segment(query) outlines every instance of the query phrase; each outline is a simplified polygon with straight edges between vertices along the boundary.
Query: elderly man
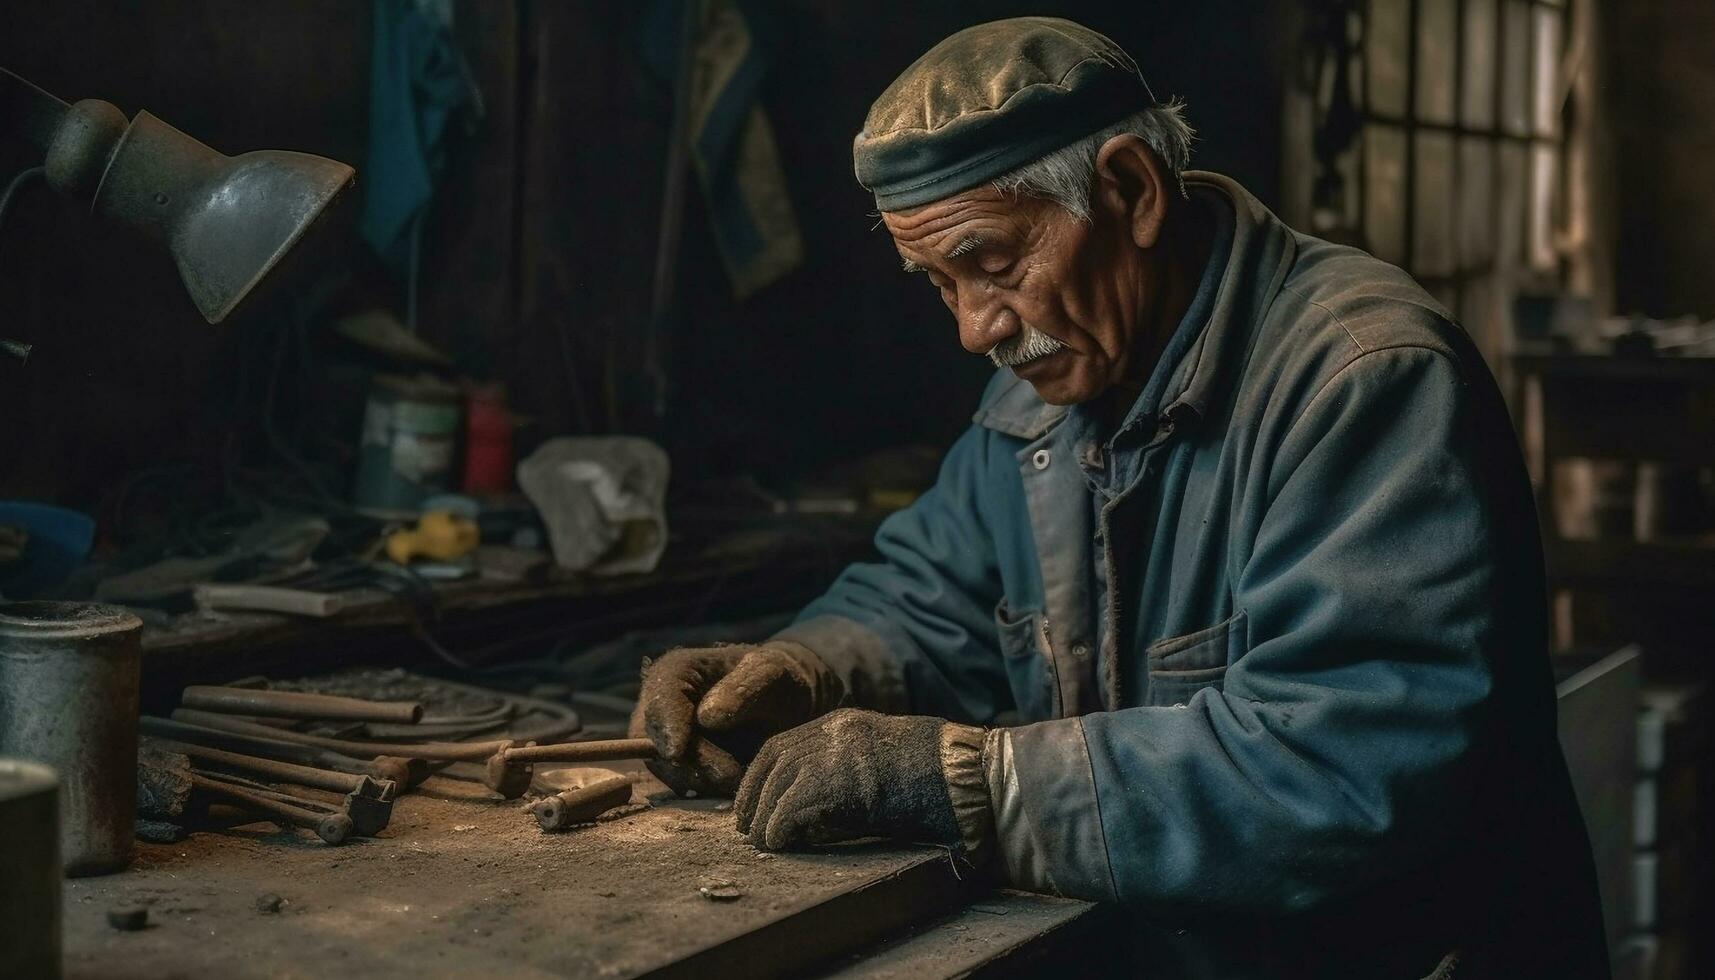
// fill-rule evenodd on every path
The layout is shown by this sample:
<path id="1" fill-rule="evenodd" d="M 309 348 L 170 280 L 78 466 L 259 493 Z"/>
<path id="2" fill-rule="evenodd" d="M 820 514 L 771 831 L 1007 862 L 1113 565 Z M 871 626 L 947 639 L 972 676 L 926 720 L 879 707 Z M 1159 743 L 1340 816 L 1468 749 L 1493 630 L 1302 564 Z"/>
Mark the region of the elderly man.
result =
<path id="1" fill-rule="evenodd" d="M 855 142 L 855 163 L 909 272 L 924 275 L 956 320 L 962 345 L 1000 367 L 932 489 L 878 532 L 879 562 L 855 566 L 768 644 L 673 651 L 647 669 L 636 723 L 658 743 L 662 778 L 683 791 L 732 791 L 738 829 L 760 848 L 783 849 L 873 834 L 939 844 L 1023 887 L 1125 904 L 1138 915 L 1139 956 L 1166 966 L 1162 975 L 1577 976 L 1607 972 L 1589 850 L 1555 735 L 1537 518 L 1507 415 L 1480 357 L 1446 312 L 1403 273 L 1361 252 L 1295 234 L 1231 179 L 1186 170 L 1191 135 L 1178 106 L 1155 101 L 1131 59 L 1107 38 L 1066 20 L 1026 17 L 969 28 L 935 46 L 880 95 Z M 746 769 L 728 752 L 771 734 Z"/>

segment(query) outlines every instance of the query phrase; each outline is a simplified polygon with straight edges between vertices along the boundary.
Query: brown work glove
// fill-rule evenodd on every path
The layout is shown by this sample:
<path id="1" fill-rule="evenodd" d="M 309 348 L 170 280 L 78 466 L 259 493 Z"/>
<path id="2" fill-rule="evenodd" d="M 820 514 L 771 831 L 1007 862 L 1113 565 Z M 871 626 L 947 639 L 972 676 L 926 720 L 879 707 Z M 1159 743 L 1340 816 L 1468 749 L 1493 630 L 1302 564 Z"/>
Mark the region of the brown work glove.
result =
<path id="1" fill-rule="evenodd" d="M 778 850 L 873 836 L 946 846 L 972 863 L 979 863 L 991 849 L 993 818 L 981 758 L 985 731 L 931 717 L 893 716 L 856 709 L 841 709 L 769 739 L 749 767 L 733 804 L 737 828 L 759 849 Z"/>
<path id="2" fill-rule="evenodd" d="M 639 701 L 631 723 L 631 735 L 651 737 L 661 757 L 647 765 L 661 780 L 681 795 L 704 794 L 731 795 L 743 774 L 743 765 L 766 738 L 834 709 L 844 696 L 844 686 L 837 674 L 807 648 L 788 643 L 674 649 L 645 667 Z"/>

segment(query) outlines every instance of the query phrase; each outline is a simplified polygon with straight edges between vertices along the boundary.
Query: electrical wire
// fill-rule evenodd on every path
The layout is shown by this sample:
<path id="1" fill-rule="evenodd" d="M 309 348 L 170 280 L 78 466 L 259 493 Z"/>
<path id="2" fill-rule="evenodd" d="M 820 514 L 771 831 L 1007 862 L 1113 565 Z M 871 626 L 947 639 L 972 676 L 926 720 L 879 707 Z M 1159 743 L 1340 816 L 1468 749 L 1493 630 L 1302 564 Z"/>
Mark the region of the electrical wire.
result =
<path id="1" fill-rule="evenodd" d="M 4 192 L 0 192 L 0 223 L 2 225 L 16 197 L 23 187 L 32 180 L 43 177 L 45 173 L 45 166 L 34 166 L 21 171 L 15 175 L 5 188 Z"/>

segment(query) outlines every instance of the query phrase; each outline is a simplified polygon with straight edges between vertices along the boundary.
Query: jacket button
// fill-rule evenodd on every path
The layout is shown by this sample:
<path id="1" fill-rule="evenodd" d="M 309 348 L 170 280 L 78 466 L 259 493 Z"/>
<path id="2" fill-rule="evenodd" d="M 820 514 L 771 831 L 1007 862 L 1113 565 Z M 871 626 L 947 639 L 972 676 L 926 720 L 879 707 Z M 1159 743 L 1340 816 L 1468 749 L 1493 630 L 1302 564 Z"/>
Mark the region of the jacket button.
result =
<path id="1" fill-rule="evenodd" d="M 1071 652 L 1074 657 L 1078 659 L 1083 659 L 1089 656 L 1090 651 L 1088 645 L 1084 643 L 1076 643 L 1071 647 Z"/>
<path id="2" fill-rule="evenodd" d="M 1046 449 L 1037 449 L 1032 456 L 1032 464 L 1038 470 L 1043 470 L 1047 468 L 1051 461 L 1051 453 Z"/>

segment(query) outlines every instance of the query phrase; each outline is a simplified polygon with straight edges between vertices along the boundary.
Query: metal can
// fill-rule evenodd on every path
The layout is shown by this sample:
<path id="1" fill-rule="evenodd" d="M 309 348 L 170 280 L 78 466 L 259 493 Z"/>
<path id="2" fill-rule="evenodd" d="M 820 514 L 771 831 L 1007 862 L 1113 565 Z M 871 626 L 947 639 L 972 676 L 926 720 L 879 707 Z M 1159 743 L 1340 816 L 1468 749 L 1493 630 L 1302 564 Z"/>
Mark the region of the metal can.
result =
<path id="1" fill-rule="evenodd" d="M 425 498 L 451 489 L 454 452 L 461 412 L 459 388 L 427 376 L 414 378 L 380 375 L 374 378 L 367 401 L 352 500 L 361 509 L 391 517 L 414 515 Z"/>
<path id="2" fill-rule="evenodd" d="M 133 858 L 141 650 L 139 617 L 121 607 L 88 603 L 30 601 L 0 604 L 0 754 L 41 763 L 57 772 L 61 787 L 60 834 L 64 872 L 70 876 L 103 874 L 125 869 Z"/>
<path id="3" fill-rule="evenodd" d="M 58 781 L 53 771 L 43 764 L 0 757 L 0 925 L 0 977 L 59 977 L 61 962 L 61 873 L 58 842 Z"/>

